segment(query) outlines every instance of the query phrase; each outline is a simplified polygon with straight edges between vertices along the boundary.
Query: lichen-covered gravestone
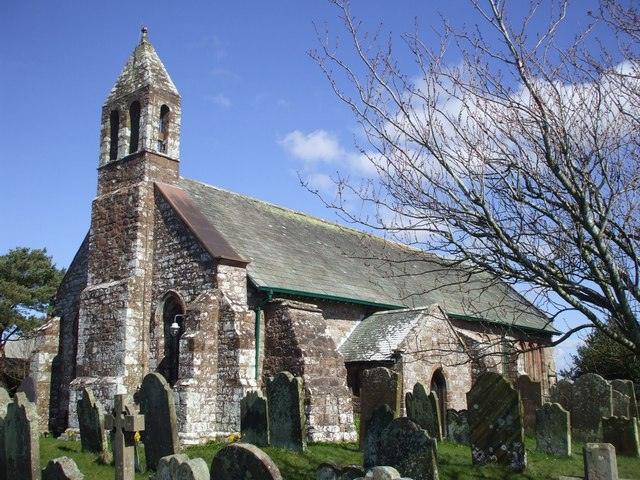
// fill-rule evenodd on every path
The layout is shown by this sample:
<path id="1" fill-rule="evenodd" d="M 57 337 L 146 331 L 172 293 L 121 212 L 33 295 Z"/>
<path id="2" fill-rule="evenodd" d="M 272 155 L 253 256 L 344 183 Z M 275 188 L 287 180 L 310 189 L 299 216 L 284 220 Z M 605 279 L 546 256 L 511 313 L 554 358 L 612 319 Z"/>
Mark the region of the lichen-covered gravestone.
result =
<path id="1" fill-rule="evenodd" d="M 355 465 L 347 465 L 342 467 L 339 475 L 338 480 L 354 480 L 362 477 L 366 474 L 362 467 Z"/>
<path id="2" fill-rule="evenodd" d="M 470 441 L 469 434 L 469 426 L 467 416 L 467 410 L 463 410 L 457 411 L 453 409 L 447 409 L 447 439 L 452 442 L 465 445 L 469 445 Z"/>
<path id="3" fill-rule="evenodd" d="M 550 395 L 552 403 L 559 403 L 563 408 L 569 412 L 573 411 L 572 410 L 573 398 L 573 383 L 567 380 L 559 380 L 551 389 L 551 395 Z"/>
<path id="4" fill-rule="evenodd" d="M 241 401 L 240 407 L 241 415 L 240 419 L 242 442 L 249 443 L 262 447 L 269 445 L 269 429 L 267 399 L 259 392 L 253 391 L 248 393 Z"/>
<path id="5" fill-rule="evenodd" d="M 606 443 L 587 443 L 583 448 L 583 460 L 584 464 L 585 480 L 619 480 L 618 473 L 616 453 L 613 445 Z"/>
<path id="6" fill-rule="evenodd" d="M 267 382 L 268 411 L 270 435 L 270 442 L 273 447 L 285 448 L 295 450 L 303 450 L 306 446 L 303 381 L 301 377 L 295 377 L 289 372 L 280 372 Z"/>
<path id="7" fill-rule="evenodd" d="M 366 429 L 370 418 L 373 412 L 380 406 L 386 404 L 390 407 L 395 417 L 400 416 L 401 400 L 401 386 L 398 373 L 384 367 L 378 367 L 364 370 L 361 375 L 360 388 L 360 428 L 359 437 L 362 448 L 363 440 L 366 435 Z"/>
<path id="8" fill-rule="evenodd" d="M 612 387 L 605 379 L 596 374 L 588 373 L 580 377 L 574 382 L 573 389 L 573 398 L 571 414 L 572 432 L 574 439 L 581 442 L 589 442 L 600 441 L 602 437 L 601 418 L 612 416 Z"/>
<path id="9" fill-rule="evenodd" d="M 4 440 L 4 427 L 8 404 L 11 403 L 11 398 L 6 390 L 2 387 L 0 387 L 0 480 L 7 480 L 5 467 L 6 463 L 5 455 Z"/>
<path id="10" fill-rule="evenodd" d="M 64 456 L 56 459 L 49 460 L 46 467 L 42 473 L 42 480 L 83 480 L 84 476 L 80 471 L 73 459 Z"/>
<path id="11" fill-rule="evenodd" d="M 369 468 L 376 465 L 380 465 L 380 443 L 382 433 L 394 419 L 394 413 L 388 405 L 384 404 L 375 409 L 369 419 L 364 440 L 362 441 L 363 461 L 364 468 Z"/>
<path id="12" fill-rule="evenodd" d="M 316 480 L 338 480 L 340 475 L 340 467 L 335 464 L 327 462 L 324 462 L 319 465 L 316 470 Z"/>
<path id="13" fill-rule="evenodd" d="M 622 417 L 630 417 L 630 400 L 629 396 L 619 391 L 612 389 L 612 410 L 613 416 Z"/>
<path id="14" fill-rule="evenodd" d="M 96 401 L 95 397 L 92 391 L 85 387 L 83 390 L 81 399 L 77 401 L 77 411 L 82 451 L 103 454 L 109 450 L 106 432 L 104 425 L 104 411 L 100 403 Z"/>
<path id="15" fill-rule="evenodd" d="M 189 457 L 185 454 L 174 454 L 160 458 L 157 464 L 157 469 L 153 480 L 174 480 L 177 474 L 178 467 L 183 463 L 188 461 Z"/>
<path id="16" fill-rule="evenodd" d="M 210 476 L 210 480 L 282 480 L 280 472 L 276 465 L 268 455 L 257 447 L 251 444 L 236 443 L 227 446 L 220 450 L 214 457 L 211 465 Z"/>
<path id="17" fill-rule="evenodd" d="M 559 403 L 546 403 L 536 410 L 536 446 L 537 450 L 551 455 L 567 457 L 571 455 L 571 441 L 570 418 L 569 412 L 564 409 Z"/>
<path id="18" fill-rule="evenodd" d="M 505 465 L 515 471 L 523 471 L 526 467 L 526 455 L 524 445 L 524 430 L 522 420 L 522 407 L 518 391 L 502 376 L 493 372 L 483 372 L 467 394 L 468 417 L 473 463 L 481 465 L 489 463 L 497 463 Z"/>
<path id="19" fill-rule="evenodd" d="M 625 380 L 617 379 L 610 382 L 613 390 L 624 394 L 628 396 L 629 398 L 630 415 L 640 419 L 640 413 L 638 410 L 638 406 L 637 399 L 635 393 L 634 383 L 630 380 Z"/>
<path id="20" fill-rule="evenodd" d="M 396 469 L 405 477 L 409 477 L 415 480 L 435 480 L 439 479 L 436 452 L 436 440 L 430 437 L 427 432 L 406 417 L 394 419 L 382 433 L 380 443 L 380 465 L 390 466 Z"/>
<path id="21" fill-rule="evenodd" d="M 163 457 L 158 461 L 157 468 L 154 480 L 209 480 L 210 478 L 208 466 L 205 461 L 201 458 L 190 459 L 186 454 L 175 454 Z"/>
<path id="22" fill-rule="evenodd" d="M 638 423 L 634 417 L 620 417 L 615 416 L 602 418 L 603 440 L 605 443 L 609 443 L 613 445 L 617 454 L 636 458 L 640 457 L 640 443 L 638 429 Z"/>
<path id="23" fill-rule="evenodd" d="M 536 410 L 542 406 L 542 392 L 541 383 L 532 381 L 528 375 L 520 375 L 517 380 L 516 385 L 520 395 L 523 407 L 524 414 L 523 421 L 526 434 L 535 432 L 536 416 Z"/>
<path id="24" fill-rule="evenodd" d="M 442 419 L 437 396 L 435 392 L 427 394 L 426 389 L 422 383 L 418 382 L 414 385 L 413 392 L 407 392 L 405 396 L 405 404 L 407 412 L 407 417 L 423 429 L 427 431 L 430 437 L 442 440 Z"/>
<path id="25" fill-rule="evenodd" d="M 29 401 L 23 392 L 16 392 L 13 402 L 8 405 L 5 421 L 5 449 L 7 478 L 13 480 L 40 480 L 38 422 L 38 417 L 35 404 Z"/>
<path id="26" fill-rule="evenodd" d="M 144 377 L 138 396 L 140 405 L 140 411 L 145 417 L 145 430 L 143 439 L 145 448 L 146 465 L 148 469 L 156 470 L 158 462 L 162 457 L 178 453 L 180 448 L 177 429 L 174 393 L 163 376 L 158 373 L 150 373 Z"/>

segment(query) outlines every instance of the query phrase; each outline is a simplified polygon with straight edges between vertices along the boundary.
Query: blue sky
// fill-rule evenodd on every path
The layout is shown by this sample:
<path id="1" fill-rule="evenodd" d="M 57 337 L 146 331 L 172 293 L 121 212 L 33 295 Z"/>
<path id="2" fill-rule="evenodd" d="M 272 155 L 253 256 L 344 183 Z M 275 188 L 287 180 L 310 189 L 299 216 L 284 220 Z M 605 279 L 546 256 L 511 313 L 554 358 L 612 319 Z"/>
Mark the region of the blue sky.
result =
<path id="1" fill-rule="evenodd" d="M 139 38 L 140 25 L 148 25 L 149 36 L 182 96 L 182 126 L 181 175 L 327 218 L 334 216 L 298 183 L 298 173 L 319 155 L 343 157 L 354 151 L 353 136 L 357 129 L 351 113 L 338 102 L 317 65 L 308 57 L 308 50 L 318 46 L 314 25 L 344 37 L 336 10 L 327 1 L 216 2 L 120 1 L 34 1 L 4 1 L 0 6 L 0 125 L 1 163 L 0 254 L 15 246 L 46 247 L 58 265 L 67 267 L 89 226 L 91 201 L 95 193 L 100 107 Z M 474 24 L 469 5 L 462 1 L 365 1 L 354 1 L 353 10 L 372 29 L 382 21 L 384 30 L 397 34 L 410 30 L 417 16 L 428 40 L 437 40 L 429 29 L 439 24 L 439 13 L 459 24 Z M 571 25 L 583 25 L 590 2 L 575 2 Z"/>

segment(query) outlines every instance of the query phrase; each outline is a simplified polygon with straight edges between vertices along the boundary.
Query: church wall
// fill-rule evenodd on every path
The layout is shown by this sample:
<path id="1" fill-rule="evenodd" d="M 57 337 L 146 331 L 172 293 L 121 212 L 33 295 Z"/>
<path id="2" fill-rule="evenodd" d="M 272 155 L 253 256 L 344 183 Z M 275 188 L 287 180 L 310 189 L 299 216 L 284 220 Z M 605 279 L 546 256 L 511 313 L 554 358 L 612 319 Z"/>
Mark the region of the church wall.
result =
<path id="1" fill-rule="evenodd" d="M 326 331 L 327 335 L 333 340 L 337 347 L 341 345 L 361 320 L 375 311 L 370 307 L 362 305 L 349 304 L 329 301 L 313 301 L 322 312 L 327 326 Z"/>

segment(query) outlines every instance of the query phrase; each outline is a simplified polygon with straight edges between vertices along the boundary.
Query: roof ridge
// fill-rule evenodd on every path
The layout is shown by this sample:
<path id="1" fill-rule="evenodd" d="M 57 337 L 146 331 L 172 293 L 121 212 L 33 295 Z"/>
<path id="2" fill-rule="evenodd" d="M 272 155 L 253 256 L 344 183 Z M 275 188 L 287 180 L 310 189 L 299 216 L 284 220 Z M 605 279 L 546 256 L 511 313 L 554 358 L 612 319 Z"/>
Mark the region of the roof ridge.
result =
<path id="1" fill-rule="evenodd" d="M 394 314 L 406 312 L 426 310 L 430 310 L 431 309 L 438 304 L 435 302 L 424 306 L 414 307 L 403 308 L 399 309 L 387 310 L 375 312 L 362 320 L 364 320 L 369 317 L 374 316 L 389 314 Z"/>

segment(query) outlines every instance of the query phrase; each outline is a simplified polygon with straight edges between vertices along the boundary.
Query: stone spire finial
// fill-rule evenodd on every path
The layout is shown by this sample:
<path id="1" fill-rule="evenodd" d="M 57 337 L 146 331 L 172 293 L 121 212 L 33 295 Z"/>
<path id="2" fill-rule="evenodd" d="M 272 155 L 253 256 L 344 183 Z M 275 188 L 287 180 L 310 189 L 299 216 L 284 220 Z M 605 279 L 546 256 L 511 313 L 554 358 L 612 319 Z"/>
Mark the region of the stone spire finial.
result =
<path id="1" fill-rule="evenodd" d="M 140 43 L 146 42 L 147 40 L 148 29 L 146 26 L 142 26 L 141 29 L 141 34 Z"/>

